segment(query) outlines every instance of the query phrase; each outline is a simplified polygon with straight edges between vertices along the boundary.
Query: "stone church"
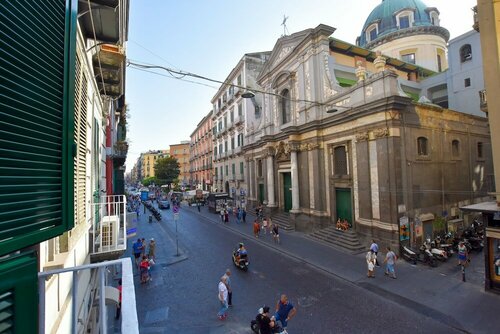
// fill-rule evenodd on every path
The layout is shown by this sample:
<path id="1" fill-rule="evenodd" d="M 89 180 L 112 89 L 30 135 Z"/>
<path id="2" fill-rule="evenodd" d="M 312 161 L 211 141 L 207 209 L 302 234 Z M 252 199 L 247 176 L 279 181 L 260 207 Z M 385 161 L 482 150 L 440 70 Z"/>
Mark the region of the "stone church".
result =
<path id="1" fill-rule="evenodd" d="M 432 234 L 440 227 L 436 222 L 454 219 L 460 205 L 477 202 L 493 190 L 490 138 L 487 119 L 466 110 L 452 110 L 429 99 L 422 88 L 428 79 L 447 68 L 446 52 L 449 32 L 439 25 L 439 11 L 435 8 L 428 8 L 419 0 L 385 0 L 370 14 L 355 45 L 331 37 L 336 29 L 322 25 L 279 38 L 257 79 L 257 84 L 264 92 L 259 115 L 252 115 L 253 121 L 247 125 L 244 150 L 249 208 L 262 202 L 272 216 L 285 215 L 290 226 L 296 230 L 310 232 L 335 227 L 338 220 L 349 222 L 349 231 L 362 239 L 376 238 L 383 244 L 399 245 L 400 240 L 408 239 L 407 230 L 412 229 L 411 238 L 415 243 Z"/>

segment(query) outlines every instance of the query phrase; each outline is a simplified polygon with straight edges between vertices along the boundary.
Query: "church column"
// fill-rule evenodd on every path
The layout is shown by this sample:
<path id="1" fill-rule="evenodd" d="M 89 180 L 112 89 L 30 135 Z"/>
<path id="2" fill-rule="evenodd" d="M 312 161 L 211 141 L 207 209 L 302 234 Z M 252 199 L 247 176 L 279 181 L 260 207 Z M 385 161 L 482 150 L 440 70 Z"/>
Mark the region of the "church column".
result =
<path id="1" fill-rule="evenodd" d="M 300 211 L 299 190 L 298 164 L 297 155 L 297 147 L 291 147 L 290 157 L 291 159 L 291 171 L 292 193 L 292 207 L 290 211 L 292 213 L 297 213 Z"/>
<path id="2" fill-rule="evenodd" d="M 275 193 L 274 184 L 275 186 L 274 177 L 274 162 L 273 153 L 272 149 L 269 149 L 267 156 L 267 188 L 268 202 L 267 206 L 270 207 L 276 207 L 275 198 Z"/>

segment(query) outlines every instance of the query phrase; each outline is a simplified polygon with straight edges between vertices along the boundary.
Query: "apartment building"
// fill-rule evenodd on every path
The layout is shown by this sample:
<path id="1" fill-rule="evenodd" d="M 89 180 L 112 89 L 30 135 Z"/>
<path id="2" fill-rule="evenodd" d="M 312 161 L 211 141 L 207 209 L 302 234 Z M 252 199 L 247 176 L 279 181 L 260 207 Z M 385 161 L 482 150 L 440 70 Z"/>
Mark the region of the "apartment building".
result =
<path id="1" fill-rule="evenodd" d="M 244 158 L 242 149 L 245 143 L 245 135 L 256 130 L 256 126 L 261 117 L 262 99 L 260 88 L 256 83 L 256 79 L 269 56 L 270 52 L 258 52 L 244 55 L 225 80 L 226 84 L 222 85 L 211 101 L 213 105 L 212 118 L 213 148 L 213 155 L 214 167 L 213 171 L 214 183 L 213 190 L 219 192 L 226 192 L 234 199 L 239 201 L 240 205 L 244 206 L 248 188 L 247 180 L 245 180 L 246 163 Z M 245 88 L 256 91 L 251 99 L 242 98 Z"/>
<path id="2" fill-rule="evenodd" d="M 170 145 L 170 155 L 175 158 L 176 158 L 180 166 L 180 173 L 178 177 L 180 187 L 185 187 L 189 185 L 190 175 L 190 141 L 182 141 L 178 144 Z"/>
<path id="3" fill-rule="evenodd" d="M 141 153 L 140 160 L 140 164 L 138 164 L 139 171 L 137 175 L 143 176 L 139 180 L 150 177 L 155 177 L 155 172 L 154 167 L 158 159 L 165 158 L 170 156 L 170 150 L 151 150 L 145 153 Z"/>
<path id="4" fill-rule="evenodd" d="M 189 184 L 191 189 L 200 189 L 208 191 L 211 191 L 212 187 L 212 149 L 213 145 L 212 136 L 212 111 L 210 111 L 198 124 L 196 128 L 191 135 L 190 150 L 190 175 Z"/>

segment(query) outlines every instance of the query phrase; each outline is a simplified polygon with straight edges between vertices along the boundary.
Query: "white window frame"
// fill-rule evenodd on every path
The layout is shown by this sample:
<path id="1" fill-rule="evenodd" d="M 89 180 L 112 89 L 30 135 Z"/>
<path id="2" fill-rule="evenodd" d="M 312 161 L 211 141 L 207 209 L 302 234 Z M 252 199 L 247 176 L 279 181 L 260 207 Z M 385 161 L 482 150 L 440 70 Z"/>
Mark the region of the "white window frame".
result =
<path id="1" fill-rule="evenodd" d="M 399 30 L 400 28 L 400 17 L 407 16 L 409 16 L 409 28 L 413 27 L 414 21 L 414 12 L 410 10 L 404 10 L 396 15 L 397 26 Z"/>
<path id="2" fill-rule="evenodd" d="M 440 26 L 440 22 L 439 15 L 436 11 L 431 11 L 429 15 L 431 20 L 431 24 L 433 24 L 435 26 Z M 434 24 L 433 22 L 434 20 Z"/>
<path id="3" fill-rule="evenodd" d="M 371 31 L 376 30 L 377 37 L 378 39 L 378 24 L 376 23 L 372 23 L 366 30 L 366 40 L 369 42 L 373 41 L 372 40 L 370 35 Z"/>

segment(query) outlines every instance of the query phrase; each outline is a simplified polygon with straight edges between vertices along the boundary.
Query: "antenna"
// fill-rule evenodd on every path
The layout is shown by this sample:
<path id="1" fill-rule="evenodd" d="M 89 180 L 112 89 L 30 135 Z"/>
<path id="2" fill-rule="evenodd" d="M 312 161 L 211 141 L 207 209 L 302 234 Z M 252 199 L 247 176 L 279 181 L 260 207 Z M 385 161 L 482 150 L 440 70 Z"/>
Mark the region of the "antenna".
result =
<path id="1" fill-rule="evenodd" d="M 284 15 L 283 16 L 283 20 L 281 24 L 283 27 L 283 35 L 281 36 L 285 36 L 289 34 L 287 33 L 289 33 L 286 25 L 286 21 L 287 21 L 289 17 Z"/>

